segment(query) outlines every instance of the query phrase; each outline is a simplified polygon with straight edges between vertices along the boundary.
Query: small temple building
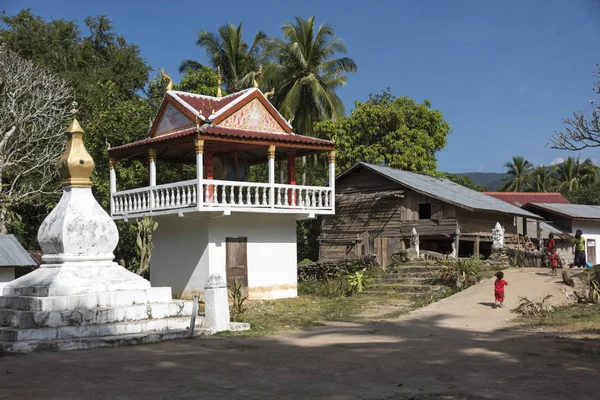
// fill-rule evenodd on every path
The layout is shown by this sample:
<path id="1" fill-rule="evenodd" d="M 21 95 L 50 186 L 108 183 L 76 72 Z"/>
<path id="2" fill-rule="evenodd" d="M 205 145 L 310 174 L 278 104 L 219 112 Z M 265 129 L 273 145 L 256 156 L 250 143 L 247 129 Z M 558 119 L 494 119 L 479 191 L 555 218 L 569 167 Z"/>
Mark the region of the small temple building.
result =
<path id="1" fill-rule="evenodd" d="M 153 236 L 154 247 L 150 265 L 150 279 L 153 286 L 171 286 L 175 294 L 187 298 L 202 291 L 210 274 L 220 273 L 226 276 L 228 284 L 236 280 L 247 288 L 250 299 L 262 299 L 292 297 L 297 295 L 296 221 L 334 213 L 335 149 L 333 142 L 316 138 L 298 135 L 258 88 L 251 88 L 225 96 L 214 97 L 171 90 L 167 91 L 146 139 L 109 149 L 110 164 L 111 218 L 130 220 L 150 215 L 159 225 Z M 296 182 L 296 158 L 324 152 L 329 152 L 329 173 L 323 179 L 324 186 L 301 186 Z M 149 179 L 146 187 L 118 191 L 115 163 L 133 159 L 147 161 Z M 178 165 L 178 177 L 175 182 L 157 182 L 157 170 L 170 163 Z M 250 166 L 266 163 L 269 178 L 262 182 L 248 181 Z M 191 165 L 196 170 L 193 179 L 184 179 L 183 165 Z"/>

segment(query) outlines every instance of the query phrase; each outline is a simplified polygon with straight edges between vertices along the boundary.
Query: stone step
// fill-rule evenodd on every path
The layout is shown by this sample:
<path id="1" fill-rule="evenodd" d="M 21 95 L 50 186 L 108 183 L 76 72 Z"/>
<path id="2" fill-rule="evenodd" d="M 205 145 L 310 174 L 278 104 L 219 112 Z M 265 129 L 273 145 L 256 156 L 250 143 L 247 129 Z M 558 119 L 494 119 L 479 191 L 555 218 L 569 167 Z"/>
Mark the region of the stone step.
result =
<path id="1" fill-rule="evenodd" d="M 404 278 L 408 277 L 423 278 L 434 278 L 438 275 L 437 271 L 430 271 L 426 272 L 399 272 L 389 273 L 384 275 L 383 278 L 396 279 Z"/>
<path id="2" fill-rule="evenodd" d="M 408 277 L 388 278 L 384 277 L 384 278 L 375 279 L 372 284 L 396 284 L 394 283 L 401 284 L 428 284 L 435 283 L 435 277 Z"/>
<path id="3" fill-rule="evenodd" d="M 0 340 L 9 342 L 24 341 L 47 340 L 57 340 L 79 338 L 87 338 L 136 334 L 172 331 L 176 331 L 189 329 L 190 323 L 190 317 L 170 317 L 172 318 L 152 319 L 104 324 L 69 326 L 60 326 L 52 328 L 40 328 L 36 329 L 28 328 L 21 329 L 17 328 L 9 327 L 0 328 Z M 203 322 L 203 318 L 196 318 L 197 326 Z"/>
<path id="4" fill-rule="evenodd" d="M 190 317 L 192 312 L 192 302 L 179 300 L 166 303 L 151 303 L 143 305 L 137 305 L 107 308 L 81 309 L 58 311 L 29 311 L 5 309 L 0 309 L 0 327 L 39 328 L 49 328 L 61 326 L 70 326 L 100 324 L 109 323 L 178 317 Z"/>
<path id="5" fill-rule="evenodd" d="M 415 272 L 419 273 L 426 272 L 435 273 L 440 270 L 440 266 L 430 266 L 421 265 L 417 266 L 404 266 L 396 268 L 395 273 L 415 273 Z"/>
<path id="6" fill-rule="evenodd" d="M 368 290 L 371 292 L 382 291 L 386 292 L 409 293 L 432 293 L 445 290 L 445 286 L 437 285 L 425 285 L 403 284 L 376 284 L 368 286 Z"/>
<path id="7" fill-rule="evenodd" d="M 68 296 L 35 297 L 31 296 L 0 296 L 0 309 L 7 309 L 31 311 L 57 311 L 79 309 L 107 308 L 146 304 L 151 303 L 163 303 L 171 301 L 172 297 L 170 287 L 154 287 L 149 289 L 139 290 L 129 290 L 93 293 L 80 295 Z"/>
<path id="8" fill-rule="evenodd" d="M 155 343 L 160 341 L 182 339 L 189 338 L 190 334 L 189 328 L 183 330 L 120 335 L 85 338 L 79 338 L 33 341 L 9 342 L 0 340 L 0 355 L 12 353 L 28 353 L 34 351 L 65 351 L 97 348 L 122 346 Z M 215 333 L 211 330 L 206 328 L 196 326 L 194 330 L 194 336 L 206 336 Z M 249 324 L 232 322 L 231 325 L 231 331 L 242 331 L 250 328 Z"/>

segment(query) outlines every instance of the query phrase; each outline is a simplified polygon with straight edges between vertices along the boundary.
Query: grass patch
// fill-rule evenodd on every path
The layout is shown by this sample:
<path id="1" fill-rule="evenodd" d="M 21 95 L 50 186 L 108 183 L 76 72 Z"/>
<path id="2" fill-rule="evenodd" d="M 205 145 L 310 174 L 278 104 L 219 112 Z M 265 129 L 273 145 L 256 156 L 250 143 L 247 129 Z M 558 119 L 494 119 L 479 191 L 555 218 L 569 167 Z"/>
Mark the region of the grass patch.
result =
<path id="1" fill-rule="evenodd" d="M 586 304 L 573 304 L 573 305 L 557 308 L 552 312 L 547 315 L 542 315 L 519 318 L 522 323 L 536 327 L 547 327 L 566 332 L 576 332 L 600 334 L 600 305 Z"/>

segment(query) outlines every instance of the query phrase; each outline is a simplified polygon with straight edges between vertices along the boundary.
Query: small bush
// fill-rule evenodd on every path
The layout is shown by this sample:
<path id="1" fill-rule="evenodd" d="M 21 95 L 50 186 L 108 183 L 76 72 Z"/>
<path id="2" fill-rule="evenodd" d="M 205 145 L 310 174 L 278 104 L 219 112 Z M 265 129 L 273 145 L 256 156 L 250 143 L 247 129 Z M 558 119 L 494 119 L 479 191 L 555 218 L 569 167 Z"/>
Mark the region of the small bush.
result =
<path id="1" fill-rule="evenodd" d="M 236 279 L 233 284 L 229 285 L 230 297 L 233 303 L 230 309 L 230 317 L 231 321 L 236 322 L 241 315 L 248 309 L 244 304 L 248 297 L 238 280 Z"/>
<path id="2" fill-rule="evenodd" d="M 437 279 L 442 283 L 448 286 L 463 289 L 468 287 L 477 282 L 478 274 L 483 270 L 484 266 L 483 262 L 478 257 L 474 257 L 467 259 L 447 260 L 439 261 L 442 265 L 438 273 Z"/>
<path id="3" fill-rule="evenodd" d="M 370 279 L 366 272 L 366 267 L 361 270 L 350 274 L 347 274 L 345 278 L 349 286 L 349 290 L 348 295 L 352 295 L 358 293 L 363 292 L 369 283 Z"/>
<path id="4" fill-rule="evenodd" d="M 307 258 L 304 259 L 299 262 L 299 265 L 303 265 L 312 264 L 313 262 L 313 261 Z"/>

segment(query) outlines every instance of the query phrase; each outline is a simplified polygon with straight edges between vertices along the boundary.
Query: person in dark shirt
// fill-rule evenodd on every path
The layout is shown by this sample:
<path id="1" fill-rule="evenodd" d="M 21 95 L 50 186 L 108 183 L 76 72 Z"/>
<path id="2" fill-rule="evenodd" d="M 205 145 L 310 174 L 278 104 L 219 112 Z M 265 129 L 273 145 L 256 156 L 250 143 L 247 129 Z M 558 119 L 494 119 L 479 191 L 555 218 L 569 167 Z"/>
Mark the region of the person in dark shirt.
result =
<path id="1" fill-rule="evenodd" d="M 505 307 L 504 302 L 505 295 L 504 294 L 504 286 L 509 284 L 504 280 L 504 276 L 503 272 L 499 271 L 495 275 L 497 279 L 494 283 L 495 304 L 496 308 L 501 308 Z"/>

